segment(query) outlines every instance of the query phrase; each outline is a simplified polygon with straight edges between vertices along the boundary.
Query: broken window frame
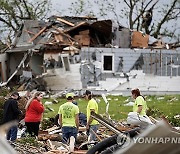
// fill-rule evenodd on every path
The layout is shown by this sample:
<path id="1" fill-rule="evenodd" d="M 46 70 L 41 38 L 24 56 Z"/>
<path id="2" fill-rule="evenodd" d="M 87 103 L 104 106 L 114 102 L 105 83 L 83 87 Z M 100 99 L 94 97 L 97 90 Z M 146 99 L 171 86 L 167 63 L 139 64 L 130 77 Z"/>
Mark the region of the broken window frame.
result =
<path id="1" fill-rule="evenodd" d="M 70 63 L 69 56 L 68 54 L 60 54 L 61 59 L 64 71 L 69 72 L 67 71 L 71 71 L 70 67 Z M 67 58 L 68 65 L 69 70 L 66 70 L 66 66 L 67 64 L 65 64 L 64 58 Z"/>
<path id="2" fill-rule="evenodd" d="M 101 55 L 102 67 L 102 73 L 114 73 L 114 54 L 112 53 L 105 53 Z M 105 70 L 104 67 L 104 57 L 106 56 L 111 56 L 112 58 L 112 69 L 110 70 Z"/>

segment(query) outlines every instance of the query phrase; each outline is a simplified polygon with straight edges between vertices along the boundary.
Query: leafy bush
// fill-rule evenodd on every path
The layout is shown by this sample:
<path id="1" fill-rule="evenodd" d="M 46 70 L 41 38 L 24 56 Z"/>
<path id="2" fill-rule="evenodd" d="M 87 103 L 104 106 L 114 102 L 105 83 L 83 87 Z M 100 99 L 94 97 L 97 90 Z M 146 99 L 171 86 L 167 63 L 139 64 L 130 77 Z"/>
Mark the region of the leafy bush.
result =
<path id="1" fill-rule="evenodd" d="M 31 146 L 38 147 L 42 146 L 41 145 L 36 138 L 37 137 L 32 137 L 27 135 L 26 137 L 23 137 L 20 139 L 16 141 L 22 144 L 27 145 L 27 144 Z"/>
<path id="2" fill-rule="evenodd" d="M 6 95 L 10 93 L 10 89 L 6 87 L 1 87 L 0 90 L 0 95 L 6 97 L 4 96 L 8 96 Z"/>

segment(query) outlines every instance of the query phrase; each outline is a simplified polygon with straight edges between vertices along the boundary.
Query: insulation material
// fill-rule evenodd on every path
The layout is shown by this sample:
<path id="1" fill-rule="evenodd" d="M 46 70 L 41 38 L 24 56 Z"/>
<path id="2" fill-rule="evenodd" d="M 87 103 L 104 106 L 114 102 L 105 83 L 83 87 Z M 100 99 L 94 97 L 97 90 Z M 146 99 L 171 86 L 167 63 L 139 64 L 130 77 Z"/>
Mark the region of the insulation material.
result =
<path id="1" fill-rule="evenodd" d="M 147 48 L 148 46 L 149 39 L 149 35 L 143 35 L 141 32 L 136 31 L 132 32 L 131 48 L 132 47 L 143 48 Z"/>

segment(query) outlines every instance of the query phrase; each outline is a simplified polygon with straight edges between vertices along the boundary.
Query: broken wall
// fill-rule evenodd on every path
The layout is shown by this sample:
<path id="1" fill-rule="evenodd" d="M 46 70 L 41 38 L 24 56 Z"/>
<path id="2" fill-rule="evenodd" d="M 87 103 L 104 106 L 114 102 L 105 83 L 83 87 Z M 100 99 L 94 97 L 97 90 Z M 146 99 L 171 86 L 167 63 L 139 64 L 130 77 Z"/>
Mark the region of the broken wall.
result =
<path id="1" fill-rule="evenodd" d="M 128 82 L 129 78 L 128 73 L 132 70 L 142 70 L 144 73 L 149 74 L 160 76 L 180 76 L 180 50 L 161 50 L 139 49 L 132 49 L 118 48 L 120 49 L 112 48 L 82 48 L 81 57 L 82 61 L 81 66 L 81 76 L 83 87 L 92 86 L 98 86 L 100 85 L 100 81 L 106 81 L 107 79 L 114 78 L 118 79 L 119 78 L 125 78 Z M 97 66 L 95 65 L 98 64 Z"/>
<path id="2" fill-rule="evenodd" d="M 0 82 L 3 82 L 7 80 L 7 68 L 8 70 L 7 66 L 8 68 L 7 63 L 8 57 L 6 53 L 2 54 L 0 54 Z"/>
<path id="3" fill-rule="evenodd" d="M 30 67 L 32 71 L 32 73 L 36 76 L 37 75 L 41 75 L 43 72 L 43 54 L 42 53 L 40 54 L 33 54 L 33 55 L 30 60 Z"/>
<path id="4" fill-rule="evenodd" d="M 144 34 L 138 31 L 133 31 L 132 34 L 131 43 L 131 47 L 134 48 L 147 48 L 148 46 L 149 39 L 149 35 Z"/>
<path id="5" fill-rule="evenodd" d="M 54 54 L 50 53 L 45 53 L 44 58 L 44 59 L 48 59 L 49 57 L 53 58 L 56 62 L 56 64 L 52 67 L 46 67 L 45 65 L 43 66 L 47 69 L 45 70 L 47 74 L 47 75 L 43 77 L 46 82 L 48 87 L 49 88 L 54 91 L 56 91 L 68 89 L 74 89 L 78 90 L 82 89 L 82 87 L 80 71 L 79 55 L 71 55 L 67 52 L 65 53 L 58 53 Z"/>
<path id="6" fill-rule="evenodd" d="M 120 48 L 130 48 L 131 40 L 131 33 L 130 29 L 122 27 L 118 28 L 119 27 L 113 27 L 113 34 L 112 45 L 115 46 L 119 47 Z"/>
<path id="7" fill-rule="evenodd" d="M 22 52 L 12 52 L 14 53 L 9 53 L 9 61 L 8 59 L 9 65 L 9 76 L 14 73 L 14 72 L 17 68 L 19 64 L 23 58 L 24 57 L 24 53 Z M 20 71 L 16 73 L 18 74 L 16 75 L 21 75 L 22 73 L 22 71 Z"/>
<path id="8" fill-rule="evenodd" d="M 67 71 L 63 68 L 57 68 L 50 72 L 48 70 L 48 75 L 45 76 L 44 79 L 46 81 L 47 85 L 48 88 L 54 91 L 58 91 L 68 89 L 74 89 L 78 90 L 82 89 L 82 86 L 80 72 L 80 64 L 70 64 L 70 71 Z"/>

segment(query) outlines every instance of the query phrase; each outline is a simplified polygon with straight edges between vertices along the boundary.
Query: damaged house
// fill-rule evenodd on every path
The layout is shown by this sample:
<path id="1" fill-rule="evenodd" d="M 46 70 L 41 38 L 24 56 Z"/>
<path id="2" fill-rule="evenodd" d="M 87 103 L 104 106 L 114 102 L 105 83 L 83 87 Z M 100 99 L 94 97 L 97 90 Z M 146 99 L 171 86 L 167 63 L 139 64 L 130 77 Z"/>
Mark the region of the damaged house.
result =
<path id="1" fill-rule="evenodd" d="M 27 20 L 21 27 L 12 44 L 10 49 L 6 50 L 4 54 L 8 57 L 7 63 L 6 67 L 9 67 L 7 72 L 3 75 L 4 79 L 2 81 L 4 85 L 11 83 L 21 84 L 22 83 L 27 83 L 26 81 L 32 80 L 36 78 L 35 83 L 42 86 L 47 80 L 47 86 L 56 86 L 58 87 L 51 90 L 61 90 L 65 88 L 69 88 L 82 89 L 81 81 L 80 83 L 81 78 L 79 72 L 80 61 L 81 61 L 79 53 L 81 46 L 103 46 L 111 42 L 111 30 L 110 28 L 112 24 L 110 20 L 104 21 L 99 21 L 95 18 L 77 17 L 62 17 L 52 16 L 48 22 Z M 43 76 L 44 83 L 38 81 L 37 78 L 39 78 Z M 32 85 L 25 85 L 25 87 L 32 86 L 32 89 L 36 87 Z M 103 34 L 104 31 L 107 31 L 107 33 Z"/>
<path id="2" fill-rule="evenodd" d="M 180 51 L 177 49 L 167 49 L 161 46 L 160 48 L 149 44 L 149 36 L 138 32 L 131 31 L 125 27 L 115 26 L 111 20 L 103 20 L 99 21 L 95 18 L 83 17 L 65 17 L 53 16 L 48 19 L 48 22 L 40 21 L 33 21 L 29 20 L 25 21 L 15 39 L 9 50 L 3 53 L 4 57 L 2 62 L 1 77 L 2 84 L 16 83 L 24 86 L 25 89 L 31 89 L 38 88 L 42 90 L 46 88 L 56 91 L 71 89 L 81 90 L 83 88 L 87 88 L 92 90 L 119 93 L 130 92 L 128 91 L 135 87 L 139 87 L 142 91 L 155 92 L 165 92 L 178 93 L 180 90 L 176 85 L 180 80 Z"/>

